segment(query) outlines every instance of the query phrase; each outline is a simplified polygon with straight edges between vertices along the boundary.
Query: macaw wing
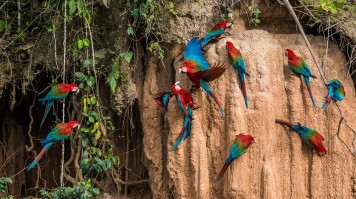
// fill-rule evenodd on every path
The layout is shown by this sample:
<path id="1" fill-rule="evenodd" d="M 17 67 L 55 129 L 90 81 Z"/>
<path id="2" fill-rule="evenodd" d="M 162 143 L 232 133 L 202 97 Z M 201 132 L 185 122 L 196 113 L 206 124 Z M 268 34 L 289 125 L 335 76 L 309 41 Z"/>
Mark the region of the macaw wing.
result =
<path id="1" fill-rule="evenodd" d="M 224 33 L 224 28 L 222 28 L 219 24 L 215 26 L 214 25 L 213 29 L 208 32 L 203 39 L 203 42 L 202 42 L 204 45 L 210 41 L 212 39 Z"/>
<path id="2" fill-rule="evenodd" d="M 215 66 L 208 70 L 202 71 L 202 78 L 207 82 L 213 81 L 214 80 L 218 78 L 224 73 L 226 69 L 224 65 L 219 65 L 221 66 Z"/>
<path id="3" fill-rule="evenodd" d="M 210 69 L 208 61 L 206 60 L 202 54 L 201 46 L 200 42 L 197 38 L 193 38 L 186 46 L 184 55 L 185 63 L 189 66 L 187 67 L 191 67 L 198 71 L 204 71 Z"/>
<path id="4" fill-rule="evenodd" d="M 68 135 L 64 135 L 60 134 L 61 129 L 57 126 L 55 127 L 51 130 L 51 131 L 46 137 L 44 140 L 41 140 L 41 144 L 42 143 L 54 142 L 59 141 L 64 139 L 69 136 Z"/>
<path id="5" fill-rule="evenodd" d="M 304 60 L 303 59 L 301 63 L 303 68 L 300 72 L 302 75 L 310 77 L 311 75 L 312 77 L 311 71 L 307 64 L 306 64 Z"/>
<path id="6" fill-rule="evenodd" d="M 246 67 L 243 59 L 241 55 L 237 60 L 239 69 L 237 70 L 241 70 L 241 73 L 242 71 L 245 75 L 246 71 Z"/>
<path id="7" fill-rule="evenodd" d="M 162 107 L 166 107 L 168 103 L 171 96 L 172 96 L 172 92 L 170 91 L 166 91 L 164 92 L 160 92 L 153 95 L 154 100 Z"/>
<path id="8" fill-rule="evenodd" d="M 231 161 L 237 158 L 242 155 L 242 154 L 246 152 L 246 150 L 241 150 L 241 148 L 240 148 L 237 140 L 235 140 L 230 149 L 230 153 L 229 158 L 231 158 Z"/>

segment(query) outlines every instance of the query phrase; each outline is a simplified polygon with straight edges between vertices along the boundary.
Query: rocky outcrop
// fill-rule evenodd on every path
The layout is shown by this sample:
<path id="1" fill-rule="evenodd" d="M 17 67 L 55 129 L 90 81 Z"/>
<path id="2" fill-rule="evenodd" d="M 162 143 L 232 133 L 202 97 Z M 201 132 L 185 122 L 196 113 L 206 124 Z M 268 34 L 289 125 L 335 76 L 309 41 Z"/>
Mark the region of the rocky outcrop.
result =
<path id="1" fill-rule="evenodd" d="M 321 78 L 312 80 L 311 84 L 318 107 L 314 109 L 303 81 L 299 78 L 291 75 L 284 53 L 286 48 L 294 49 L 296 53 L 305 58 L 314 75 L 320 76 L 302 37 L 296 34 L 274 34 L 261 30 L 245 30 L 245 25 L 240 23 L 231 30 L 231 36 L 211 45 L 205 55 L 210 63 L 225 62 L 228 68 L 224 75 L 218 80 L 210 84 L 225 108 L 226 116 L 222 118 L 215 103 L 200 89 L 193 97 L 196 103 L 203 107 L 193 112 L 193 127 L 191 136 L 179 146 L 174 153 L 169 152 L 182 126 L 183 118 L 174 99 L 171 99 L 168 116 L 168 123 L 164 125 L 161 114 L 162 110 L 152 99 L 152 94 L 167 88 L 177 80 L 181 80 L 184 87 L 188 88 L 192 85 L 186 76 L 176 73 L 179 63 L 174 65 L 174 59 L 184 48 L 178 44 L 170 48 L 172 55 L 165 60 L 166 70 L 153 58 L 146 64 L 142 92 L 139 98 L 141 110 L 141 118 L 144 134 L 144 152 L 147 159 L 146 165 L 149 171 L 150 183 L 154 198 L 299 198 L 354 198 L 353 181 L 356 161 L 340 139 L 336 135 L 340 118 L 339 112 L 333 104 L 325 113 L 320 107 L 327 92 Z M 324 60 L 326 46 L 322 36 L 308 36 L 313 48 L 318 54 L 318 60 L 323 63 L 323 69 L 328 79 L 337 78 L 343 82 L 346 90 L 346 98 L 340 104 L 351 126 L 356 128 L 356 124 L 353 120 L 356 106 L 355 97 L 355 88 L 349 75 L 345 57 L 334 44 L 329 43 L 328 57 Z M 304 143 L 297 134 L 275 123 L 274 118 L 283 118 L 309 126 L 324 135 L 328 154 L 321 158 Z M 251 77 L 247 81 L 247 89 L 250 106 L 248 110 L 245 108 L 236 73 L 228 63 L 225 44 L 228 40 L 233 42 L 243 53 Z M 214 180 L 224 163 L 234 136 L 239 133 L 252 134 L 256 139 L 256 143 L 252 145 L 247 153 L 233 163 L 225 175 L 221 183 L 215 183 Z M 340 137 L 350 148 L 353 134 L 342 122 L 340 129 Z"/>

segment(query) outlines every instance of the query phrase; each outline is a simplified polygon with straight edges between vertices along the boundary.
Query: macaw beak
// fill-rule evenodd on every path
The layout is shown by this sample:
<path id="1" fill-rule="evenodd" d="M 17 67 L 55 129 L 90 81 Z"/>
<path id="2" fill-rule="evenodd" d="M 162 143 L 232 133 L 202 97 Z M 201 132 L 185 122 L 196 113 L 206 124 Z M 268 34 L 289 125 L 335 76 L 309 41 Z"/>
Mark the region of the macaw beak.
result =
<path id="1" fill-rule="evenodd" d="M 76 91 L 76 94 L 78 94 L 80 90 L 79 87 Z"/>
<path id="2" fill-rule="evenodd" d="M 182 69 L 180 67 L 179 69 L 179 74 L 183 73 L 182 72 Z"/>
<path id="3" fill-rule="evenodd" d="M 180 82 L 181 81 L 177 81 L 174 85 L 178 85 Z"/>

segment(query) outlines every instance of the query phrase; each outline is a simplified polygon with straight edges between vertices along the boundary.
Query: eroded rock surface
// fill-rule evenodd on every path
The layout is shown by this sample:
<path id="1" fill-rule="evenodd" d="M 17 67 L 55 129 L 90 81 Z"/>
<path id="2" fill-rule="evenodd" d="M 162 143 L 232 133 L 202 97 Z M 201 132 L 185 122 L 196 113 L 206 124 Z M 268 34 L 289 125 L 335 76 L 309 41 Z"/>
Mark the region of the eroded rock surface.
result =
<path id="1" fill-rule="evenodd" d="M 337 133 L 340 116 L 336 107 L 332 104 L 325 113 L 320 107 L 326 94 L 326 89 L 308 50 L 301 36 L 296 34 L 274 34 L 261 30 L 245 30 L 244 25 L 240 24 L 231 29 L 231 36 L 211 45 L 205 55 L 211 64 L 218 62 L 226 62 L 228 69 L 220 79 L 210 84 L 224 107 L 226 116 L 222 118 L 215 103 L 201 89 L 193 96 L 196 103 L 203 107 L 193 112 L 193 127 L 191 136 L 179 146 L 174 153 L 169 152 L 181 129 L 183 117 L 174 99 L 171 99 L 168 116 L 168 122 L 165 127 L 162 118 L 162 110 L 153 100 L 151 95 L 168 88 L 179 79 L 185 88 L 190 88 L 191 84 L 187 76 L 177 73 L 179 64 L 173 64 L 173 59 L 184 49 L 178 45 L 172 47 L 172 57 L 165 59 L 167 70 L 162 69 L 157 60 L 151 59 L 146 66 L 142 92 L 140 96 L 141 116 L 144 133 L 144 152 L 147 158 L 147 167 L 149 171 L 150 183 L 154 198 L 288 198 L 355 198 L 352 188 L 356 162 L 348 150 L 338 138 L 333 136 Z M 355 96 L 355 88 L 352 81 L 348 76 L 345 57 L 334 44 L 329 44 L 328 57 L 324 62 L 323 68 L 327 79 L 337 78 L 343 82 L 346 92 L 346 98 L 340 104 L 351 126 L 356 127 L 354 112 L 356 107 Z M 274 123 L 275 118 L 283 118 L 309 126 L 324 135 L 328 154 L 324 157 L 320 157 L 305 144 L 296 133 Z M 312 71 L 319 78 L 311 80 L 311 85 L 318 107 L 313 109 L 304 81 L 292 75 L 283 52 L 289 47 L 305 59 Z M 248 98 L 250 106 L 248 111 L 245 107 L 241 91 L 239 87 L 237 74 L 228 63 L 225 45 L 225 41 L 231 41 L 241 50 L 247 65 L 247 70 L 251 76 L 247 81 Z M 239 133 L 252 134 L 256 140 L 247 153 L 238 159 L 230 166 L 221 183 L 215 183 L 214 180 L 224 163 L 234 136 Z M 308 36 L 313 48 L 317 52 L 319 63 L 324 59 L 326 45 L 322 36 Z M 340 130 L 340 136 L 350 148 L 353 134 L 343 123 Z"/>

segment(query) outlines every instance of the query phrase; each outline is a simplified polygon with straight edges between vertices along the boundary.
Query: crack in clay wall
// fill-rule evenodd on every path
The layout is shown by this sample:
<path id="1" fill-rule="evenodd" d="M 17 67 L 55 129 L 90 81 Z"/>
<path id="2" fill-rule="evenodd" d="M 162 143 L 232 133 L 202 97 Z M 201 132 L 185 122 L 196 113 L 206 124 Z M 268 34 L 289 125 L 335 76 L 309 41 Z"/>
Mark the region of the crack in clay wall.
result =
<path id="1" fill-rule="evenodd" d="M 175 99 L 171 99 L 168 115 L 168 123 L 165 127 L 162 120 L 162 109 L 152 100 L 152 94 L 166 89 L 179 79 L 185 88 L 190 88 L 191 84 L 187 76 L 172 72 L 178 70 L 179 63 L 171 66 L 172 61 L 183 49 L 182 45 L 172 45 L 170 54 L 165 60 L 167 70 L 160 69 L 159 61 L 153 58 L 148 62 L 142 82 L 142 89 L 139 101 L 144 134 L 143 143 L 150 179 L 150 184 L 154 198 L 288 198 L 351 198 L 356 196 L 352 181 L 356 164 L 355 160 L 341 141 L 333 137 L 338 130 L 339 114 L 335 106 L 330 106 L 325 113 L 320 107 L 327 92 L 320 78 L 311 80 L 311 85 L 318 108 L 313 109 L 304 81 L 292 75 L 284 55 L 285 48 L 290 48 L 305 59 L 314 74 L 319 77 L 316 67 L 301 36 L 296 34 L 272 34 L 263 30 L 245 30 L 245 24 L 238 24 L 230 31 L 231 36 L 211 45 L 205 55 L 210 63 L 225 62 L 228 68 L 224 75 L 210 85 L 225 108 L 226 116 L 222 118 L 215 103 L 211 101 L 201 89 L 193 96 L 196 103 L 203 107 L 193 112 L 193 129 L 190 137 L 180 145 L 174 153 L 169 152 L 182 126 L 183 115 L 178 109 Z M 347 69 L 345 55 L 332 43 L 329 47 L 329 56 L 324 69 L 327 79 L 336 78 L 344 82 L 347 97 L 340 104 L 351 126 L 356 127 L 354 120 L 355 100 L 355 88 L 351 79 L 347 80 Z M 277 118 L 282 118 L 307 125 L 324 135 L 328 154 L 324 157 L 320 157 L 305 144 L 297 134 L 273 122 Z M 247 65 L 247 70 L 251 76 L 247 81 L 247 90 L 250 108 L 246 110 L 238 81 L 237 74 L 228 63 L 225 43 L 229 39 L 241 50 Z M 220 184 L 213 181 L 223 165 L 234 137 L 238 133 L 252 134 L 256 139 L 256 143 L 251 146 L 248 152 L 232 163 Z M 326 47 L 322 36 L 308 36 L 313 48 L 318 54 L 318 60 L 322 60 Z M 353 134 L 343 123 L 341 129 L 342 139 L 350 144 Z M 175 74 L 173 80 L 168 76 Z"/>

